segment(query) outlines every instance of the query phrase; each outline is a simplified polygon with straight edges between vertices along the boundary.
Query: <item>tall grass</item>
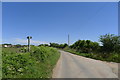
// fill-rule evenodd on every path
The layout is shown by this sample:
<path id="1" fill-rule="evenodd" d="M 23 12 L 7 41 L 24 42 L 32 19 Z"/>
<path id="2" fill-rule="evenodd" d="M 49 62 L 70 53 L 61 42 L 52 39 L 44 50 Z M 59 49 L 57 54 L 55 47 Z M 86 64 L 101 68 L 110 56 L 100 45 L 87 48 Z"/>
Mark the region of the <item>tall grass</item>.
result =
<path id="1" fill-rule="evenodd" d="M 52 74 L 52 71 L 60 55 L 58 51 L 55 49 L 50 47 L 46 47 L 40 46 L 42 47 L 31 47 L 31 51 L 29 52 L 23 53 L 19 52 L 19 50 L 11 48 L 6 49 L 8 48 L 2 50 L 2 57 L 3 61 L 2 72 L 3 75 L 1 76 L 4 78 L 51 78 Z"/>

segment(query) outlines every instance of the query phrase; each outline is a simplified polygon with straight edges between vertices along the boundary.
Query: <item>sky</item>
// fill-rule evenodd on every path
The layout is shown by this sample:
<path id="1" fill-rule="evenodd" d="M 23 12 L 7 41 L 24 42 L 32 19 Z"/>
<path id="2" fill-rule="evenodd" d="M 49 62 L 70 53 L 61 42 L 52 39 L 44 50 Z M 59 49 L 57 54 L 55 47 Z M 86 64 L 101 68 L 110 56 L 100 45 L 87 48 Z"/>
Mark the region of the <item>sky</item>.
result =
<path id="1" fill-rule="evenodd" d="M 81 40 L 86 40 L 97 41 L 98 43 L 100 35 L 104 35 L 108 33 L 118 35 L 118 3 L 116 2 L 3 2 L 2 7 L 2 41 L 3 43 L 20 44 L 27 44 L 27 36 L 32 36 L 31 43 L 32 44 L 38 45 L 38 44 L 54 42 L 57 43 L 67 43 L 68 37 L 68 33 L 70 36 L 70 44 L 72 44 L 76 41 L 80 39 Z"/>
<path id="2" fill-rule="evenodd" d="M 0 45 L 2 42 L 2 14 L 0 14 Z M 2 13 L 2 2 L 0 2 L 0 13 Z"/>

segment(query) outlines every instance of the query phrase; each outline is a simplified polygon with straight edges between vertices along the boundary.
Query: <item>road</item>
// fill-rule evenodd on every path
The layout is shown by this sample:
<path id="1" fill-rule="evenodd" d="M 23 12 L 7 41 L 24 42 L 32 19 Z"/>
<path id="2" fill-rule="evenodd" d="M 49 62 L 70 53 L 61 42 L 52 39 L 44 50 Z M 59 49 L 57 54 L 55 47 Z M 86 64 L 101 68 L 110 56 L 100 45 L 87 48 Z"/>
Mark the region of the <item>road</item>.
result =
<path id="1" fill-rule="evenodd" d="M 68 52 L 65 52 L 60 50 L 61 54 L 60 59 L 59 59 L 57 64 L 53 71 L 53 73 L 52 77 L 55 78 L 118 78 L 116 74 L 112 72 L 112 70 L 108 65 L 101 61 L 88 58 L 87 58 L 80 56 L 72 54 Z"/>

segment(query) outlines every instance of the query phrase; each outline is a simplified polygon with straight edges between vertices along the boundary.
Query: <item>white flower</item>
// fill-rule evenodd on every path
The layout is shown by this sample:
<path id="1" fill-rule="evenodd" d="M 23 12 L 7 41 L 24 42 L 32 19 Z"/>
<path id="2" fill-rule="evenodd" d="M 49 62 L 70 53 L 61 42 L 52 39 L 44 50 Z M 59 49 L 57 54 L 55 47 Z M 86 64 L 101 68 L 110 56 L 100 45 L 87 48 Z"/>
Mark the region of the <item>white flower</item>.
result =
<path id="1" fill-rule="evenodd" d="M 20 72 L 24 70 L 21 68 L 18 69 L 19 73 Z"/>

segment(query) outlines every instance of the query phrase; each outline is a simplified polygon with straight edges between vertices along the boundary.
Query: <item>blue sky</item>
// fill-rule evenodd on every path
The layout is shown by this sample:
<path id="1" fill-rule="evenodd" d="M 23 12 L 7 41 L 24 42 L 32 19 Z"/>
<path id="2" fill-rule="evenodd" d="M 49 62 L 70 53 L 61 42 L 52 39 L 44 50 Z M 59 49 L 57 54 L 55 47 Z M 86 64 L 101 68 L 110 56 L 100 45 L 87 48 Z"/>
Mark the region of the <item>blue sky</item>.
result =
<path id="1" fill-rule="evenodd" d="M 1 32 L 0 39 L 0 45 L 2 42 L 2 14 L 0 14 L 0 34 Z M 2 2 L 0 2 L 0 13 L 2 13 Z"/>
<path id="2" fill-rule="evenodd" d="M 45 2 L 47 3 L 41 2 L 26 2 L 10 3 L 6 2 L 2 4 L 3 13 L 3 17 L 2 19 L 3 23 L 2 32 L 3 39 L 3 43 L 22 44 L 26 44 L 26 37 L 29 35 L 33 37 L 32 40 L 32 44 L 36 44 L 53 42 L 60 43 L 67 43 L 67 39 L 68 33 L 70 36 L 70 42 L 71 44 L 78 40 L 79 39 L 83 40 L 84 38 L 85 40 L 88 39 L 93 41 L 97 41 L 99 40 L 99 36 L 107 33 L 116 34 L 117 36 L 118 32 L 118 3 L 116 2 L 78 2 L 80 3 L 73 2 L 67 3 L 69 2 L 63 2 L 59 3 L 53 2 Z"/>

